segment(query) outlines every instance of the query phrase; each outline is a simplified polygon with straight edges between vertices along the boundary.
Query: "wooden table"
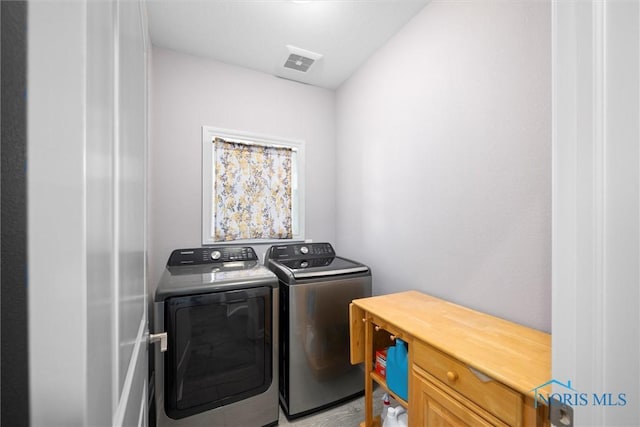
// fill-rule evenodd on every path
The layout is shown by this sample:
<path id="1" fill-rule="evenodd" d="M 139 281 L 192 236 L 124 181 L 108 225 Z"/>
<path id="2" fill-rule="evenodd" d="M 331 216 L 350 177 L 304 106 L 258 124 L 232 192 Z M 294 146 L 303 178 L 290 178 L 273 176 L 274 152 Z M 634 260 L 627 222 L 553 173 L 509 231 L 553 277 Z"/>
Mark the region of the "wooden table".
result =
<path id="1" fill-rule="evenodd" d="M 539 426 L 548 425 L 548 407 L 536 403 L 534 399 L 535 388 L 540 393 L 550 393 L 550 387 L 537 388 L 551 379 L 551 335 L 517 324 L 415 291 L 397 293 L 354 300 L 350 306 L 351 364 L 365 363 L 365 420 L 362 425 L 368 427 L 380 424 L 380 419 L 372 414 L 373 381 L 388 390 L 385 380 L 373 371 L 373 357 L 375 350 L 389 345 L 394 337 L 400 337 L 409 345 L 409 399 L 398 401 L 409 410 L 409 426 L 448 425 L 471 425 Z"/>

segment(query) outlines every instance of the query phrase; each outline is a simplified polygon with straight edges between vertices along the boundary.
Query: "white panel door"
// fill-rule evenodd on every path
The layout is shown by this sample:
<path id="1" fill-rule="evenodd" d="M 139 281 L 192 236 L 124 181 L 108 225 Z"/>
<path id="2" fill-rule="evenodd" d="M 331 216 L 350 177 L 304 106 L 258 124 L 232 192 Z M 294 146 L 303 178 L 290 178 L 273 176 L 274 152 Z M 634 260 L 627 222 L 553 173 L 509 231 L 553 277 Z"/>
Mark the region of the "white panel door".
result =
<path id="1" fill-rule="evenodd" d="M 144 4 L 138 0 L 67 1 L 29 2 L 28 128 L 29 335 L 30 423 L 34 426 L 142 426 L 147 424 L 146 392 L 147 388 L 146 223 L 147 95 L 147 34 Z"/>
<path id="2" fill-rule="evenodd" d="M 115 131 L 114 67 L 115 40 L 113 36 L 115 5 L 110 1 L 87 2 L 86 97 L 87 102 L 86 153 L 86 181 L 87 285 L 87 386 L 87 425 L 102 426 L 112 425 L 114 406 L 114 388 L 112 371 L 115 364 L 114 351 L 114 333 L 116 322 L 114 314 L 115 301 L 114 244 L 114 190 L 115 186 L 114 159 Z"/>
<path id="3" fill-rule="evenodd" d="M 142 2 L 126 0 L 117 0 L 116 5 L 117 34 L 115 64 L 116 81 L 115 160 L 115 242 L 114 246 L 116 285 L 116 321 L 115 358 L 117 364 L 115 396 L 118 402 L 113 425 L 133 426 L 146 424 L 146 398 L 148 369 L 147 338 L 148 333 L 146 295 L 146 164 L 147 148 L 146 143 L 147 123 L 146 106 L 147 100 L 146 35 Z"/>
<path id="4" fill-rule="evenodd" d="M 553 378 L 565 384 L 569 381 L 582 398 L 578 406 L 574 397 L 574 426 L 640 426 L 640 398 L 640 286 L 640 2 L 618 0 L 592 0 L 576 2 L 553 2 L 553 89 L 554 111 L 553 156 L 553 285 L 552 301 Z M 561 388 L 553 390 L 561 396 L 567 391 Z"/>

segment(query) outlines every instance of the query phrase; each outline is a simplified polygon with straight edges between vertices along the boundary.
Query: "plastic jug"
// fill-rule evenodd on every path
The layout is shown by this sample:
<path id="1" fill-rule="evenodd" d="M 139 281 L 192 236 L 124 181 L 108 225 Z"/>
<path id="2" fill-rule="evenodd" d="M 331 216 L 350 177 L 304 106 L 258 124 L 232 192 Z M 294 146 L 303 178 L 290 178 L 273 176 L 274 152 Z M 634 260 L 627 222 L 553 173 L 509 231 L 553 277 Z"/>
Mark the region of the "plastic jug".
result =
<path id="1" fill-rule="evenodd" d="M 383 423 L 383 427 L 408 427 L 408 415 L 404 407 L 398 406 L 400 407 L 390 407 L 387 412 L 387 415 Z"/>
<path id="2" fill-rule="evenodd" d="M 394 346 L 388 348 L 387 354 L 386 371 L 386 380 L 388 388 L 401 398 L 407 401 L 408 393 L 408 365 L 407 344 L 399 338 L 396 338 Z"/>

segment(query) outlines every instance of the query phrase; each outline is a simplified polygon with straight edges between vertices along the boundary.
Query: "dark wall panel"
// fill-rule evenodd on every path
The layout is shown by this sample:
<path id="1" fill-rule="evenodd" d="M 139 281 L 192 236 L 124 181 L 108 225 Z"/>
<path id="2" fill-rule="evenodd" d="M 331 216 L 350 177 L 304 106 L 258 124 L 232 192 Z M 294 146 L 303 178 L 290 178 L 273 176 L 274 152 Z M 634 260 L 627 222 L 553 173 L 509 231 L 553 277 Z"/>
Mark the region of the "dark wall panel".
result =
<path id="1" fill-rule="evenodd" d="M 27 243 L 26 168 L 27 120 L 26 98 L 27 58 L 26 28 L 27 24 L 27 1 L 0 1 L 0 53 L 1 57 L 0 80 L 0 97 L 1 171 L 0 260 L 1 290 L 0 296 L 1 336 L 0 358 L 1 391 L 1 426 L 29 426 L 27 277 Z"/>

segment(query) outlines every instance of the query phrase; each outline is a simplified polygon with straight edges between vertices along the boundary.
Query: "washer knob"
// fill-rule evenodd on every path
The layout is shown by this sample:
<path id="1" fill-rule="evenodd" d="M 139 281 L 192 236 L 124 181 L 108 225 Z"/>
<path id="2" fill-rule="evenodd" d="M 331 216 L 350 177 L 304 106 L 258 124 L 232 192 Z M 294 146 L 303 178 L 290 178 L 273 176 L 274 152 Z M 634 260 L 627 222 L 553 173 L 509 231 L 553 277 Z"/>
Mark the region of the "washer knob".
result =
<path id="1" fill-rule="evenodd" d="M 300 252 L 303 254 L 307 254 L 309 251 L 308 247 L 307 246 L 303 246 L 300 248 Z"/>
<path id="2" fill-rule="evenodd" d="M 211 252 L 210 256 L 212 260 L 217 260 L 221 258 L 221 252 L 217 250 L 215 250 Z"/>

